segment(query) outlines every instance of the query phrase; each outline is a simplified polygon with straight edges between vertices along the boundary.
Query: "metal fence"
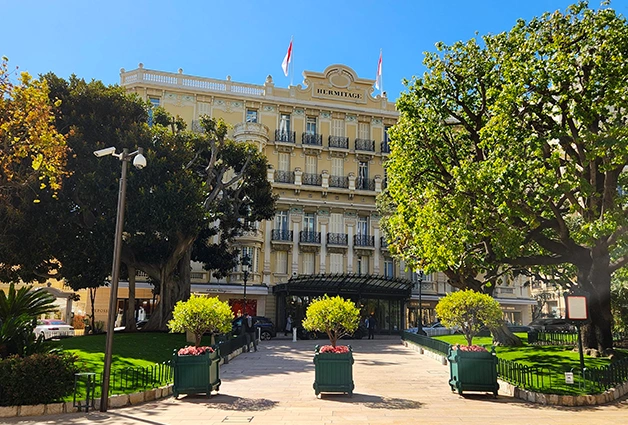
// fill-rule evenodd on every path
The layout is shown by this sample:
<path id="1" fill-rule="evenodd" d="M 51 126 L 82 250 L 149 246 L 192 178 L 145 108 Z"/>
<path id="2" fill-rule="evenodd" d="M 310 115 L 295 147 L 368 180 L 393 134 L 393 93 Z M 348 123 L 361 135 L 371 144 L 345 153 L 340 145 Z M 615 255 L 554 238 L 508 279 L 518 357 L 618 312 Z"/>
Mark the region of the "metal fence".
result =
<path id="1" fill-rule="evenodd" d="M 414 343 L 422 346 L 432 351 L 443 354 L 443 355 L 447 355 L 449 348 L 450 344 L 445 342 L 422 335 L 410 332 L 403 331 L 402 339 L 410 341 Z"/>
<path id="2" fill-rule="evenodd" d="M 578 341 L 578 334 L 574 332 L 546 331 L 530 331 L 528 334 L 528 343 L 536 345 L 549 345 L 572 346 L 576 346 Z"/>

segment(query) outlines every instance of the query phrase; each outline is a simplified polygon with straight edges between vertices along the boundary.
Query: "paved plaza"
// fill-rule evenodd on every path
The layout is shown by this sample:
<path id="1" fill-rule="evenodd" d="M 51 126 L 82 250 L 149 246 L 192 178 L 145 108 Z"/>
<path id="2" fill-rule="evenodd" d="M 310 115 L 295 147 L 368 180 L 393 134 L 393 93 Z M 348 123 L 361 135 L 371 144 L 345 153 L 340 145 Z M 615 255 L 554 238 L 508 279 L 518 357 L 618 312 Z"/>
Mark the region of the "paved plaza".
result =
<path id="1" fill-rule="evenodd" d="M 354 371 L 355 391 L 353 396 L 324 394 L 320 400 L 315 397 L 312 385 L 314 378 L 313 347 L 316 342 L 276 339 L 260 343 L 258 352 L 244 353 L 221 367 L 222 384 L 219 394 L 211 398 L 182 396 L 177 400 L 169 398 L 136 406 L 111 410 L 106 413 L 94 412 L 42 417 L 4 419 L 0 421 L 7 424 L 103 424 L 144 425 L 243 424 L 274 425 L 297 424 L 458 424 L 510 425 L 527 424 L 541 425 L 582 424 L 619 424 L 628 422 L 628 400 L 624 399 L 617 404 L 593 407 L 553 407 L 531 404 L 504 395 L 494 398 L 489 394 L 471 393 L 463 397 L 451 392 L 447 383 L 449 372 L 448 366 L 403 346 L 398 337 L 380 337 L 374 340 L 349 341 L 354 349 Z"/>

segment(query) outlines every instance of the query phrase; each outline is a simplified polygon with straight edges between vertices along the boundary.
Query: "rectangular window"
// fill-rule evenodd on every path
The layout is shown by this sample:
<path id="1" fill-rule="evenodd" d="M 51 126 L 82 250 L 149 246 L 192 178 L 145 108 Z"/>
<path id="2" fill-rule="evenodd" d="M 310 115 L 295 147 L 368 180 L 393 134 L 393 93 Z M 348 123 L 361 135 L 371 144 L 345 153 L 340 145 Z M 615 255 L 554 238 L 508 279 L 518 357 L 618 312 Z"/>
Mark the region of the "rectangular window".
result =
<path id="1" fill-rule="evenodd" d="M 360 190 L 368 190 L 368 162 L 364 161 L 359 161 L 358 175 L 356 181 L 356 188 Z"/>
<path id="2" fill-rule="evenodd" d="M 316 215 L 313 213 L 305 213 L 304 215 L 303 230 L 307 232 L 315 232 L 316 230 Z"/>
<path id="3" fill-rule="evenodd" d="M 389 278 L 394 278 L 394 261 L 390 258 L 385 258 L 384 261 L 384 268 L 383 273 L 384 271 L 384 277 Z"/>
<path id="4" fill-rule="evenodd" d="M 344 230 L 343 214 L 339 213 L 331 213 L 330 216 L 330 221 L 329 228 L 330 233 L 345 233 Z"/>
<path id="5" fill-rule="evenodd" d="M 384 130 L 384 140 L 382 140 L 386 143 L 388 143 L 390 139 L 389 138 L 388 132 L 390 127 L 385 127 Z"/>
<path id="6" fill-rule="evenodd" d="M 249 272 L 254 273 L 256 270 L 256 250 L 252 247 L 241 247 L 239 266 L 240 264 L 240 269 L 242 272 L 242 260 L 246 257 L 248 257 L 249 261 Z"/>
<path id="7" fill-rule="evenodd" d="M 151 104 L 151 108 L 148 111 L 148 125 L 151 126 L 153 125 L 153 110 L 160 105 L 160 98 L 153 97 L 149 97 L 149 100 Z"/>
<path id="8" fill-rule="evenodd" d="M 308 117 L 306 121 L 306 133 L 312 135 L 318 134 L 317 133 L 317 119 L 314 117 Z"/>
<path id="9" fill-rule="evenodd" d="M 357 234 L 363 236 L 367 236 L 369 233 L 369 217 L 365 216 L 361 216 L 358 218 L 357 229 Z"/>
<path id="10" fill-rule="evenodd" d="M 281 114 L 280 118 L 280 122 L 279 129 L 283 136 L 283 134 L 287 134 L 291 132 L 291 118 L 289 114 Z"/>
<path id="11" fill-rule="evenodd" d="M 337 273 L 343 273 L 343 260 L 344 258 L 342 254 L 339 254 L 334 253 L 330 254 L 330 273 L 334 274 Z"/>
<path id="12" fill-rule="evenodd" d="M 359 123 L 358 134 L 358 138 L 366 140 L 370 140 L 370 125 L 367 123 Z"/>
<path id="13" fill-rule="evenodd" d="M 318 160 L 317 156 L 313 155 L 306 155 L 305 158 L 305 173 L 308 174 L 317 174 L 317 164 Z"/>
<path id="14" fill-rule="evenodd" d="M 275 229 L 283 231 L 287 231 L 288 229 L 288 211 L 277 211 L 275 217 Z"/>
<path id="15" fill-rule="evenodd" d="M 281 274 L 287 274 L 288 268 L 288 252 L 286 251 L 277 251 L 276 254 L 276 273 Z"/>
<path id="16" fill-rule="evenodd" d="M 344 176 L 344 159 L 342 158 L 337 158 L 333 157 L 332 159 L 331 157 L 331 163 L 332 167 L 331 168 L 331 175 L 333 176 L 337 176 L 341 177 Z"/>
<path id="17" fill-rule="evenodd" d="M 345 136 L 345 124 L 344 120 L 340 119 L 332 119 L 332 136 L 336 136 L 343 137 Z"/>
<path id="18" fill-rule="evenodd" d="M 247 109 L 246 112 L 246 122 L 257 123 L 258 121 L 257 110 Z"/>
<path id="19" fill-rule="evenodd" d="M 301 254 L 302 262 L 302 273 L 311 275 L 315 273 L 314 260 L 315 262 L 315 254 L 312 252 L 305 252 Z"/>
<path id="20" fill-rule="evenodd" d="M 358 275 L 364 275 L 368 274 L 369 257 L 367 256 L 358 256 L 357 259 L 357 271 Z"/>
<path id="21" fill-rule="evenodd" d="M 290 171 L 290 153 L 281 152 L 279 153 L 278 154 L 278 170 L 283 171 Z"/>

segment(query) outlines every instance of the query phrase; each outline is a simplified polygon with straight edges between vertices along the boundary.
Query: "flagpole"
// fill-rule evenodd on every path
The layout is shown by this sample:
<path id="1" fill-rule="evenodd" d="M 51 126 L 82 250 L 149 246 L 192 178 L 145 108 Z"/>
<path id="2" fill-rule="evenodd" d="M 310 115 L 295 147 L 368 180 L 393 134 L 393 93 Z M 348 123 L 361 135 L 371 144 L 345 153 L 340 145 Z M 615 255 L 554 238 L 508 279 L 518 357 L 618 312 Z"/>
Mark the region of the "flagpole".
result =
<path id="1" fill-rule="evenodd" d="M 382 67 L 380 75 L 380 93 L 382 96 L 384 92 L 383 79 L 383 60 L 382 63 L 381 67 Z M 381 47 L 380 50 L 380 59 L 383 58 L 382 51 Z"/>
<path id="2" fill-rule="evenodd" d="M 293 50 L 293 36 L 291 36 L 291 46 L 292 52 L 291 52 L 290 69 L 290 86 L 294 85 L 293 84 L 294 66 L 294 62 L 293 57 L 294 55 Z"/>

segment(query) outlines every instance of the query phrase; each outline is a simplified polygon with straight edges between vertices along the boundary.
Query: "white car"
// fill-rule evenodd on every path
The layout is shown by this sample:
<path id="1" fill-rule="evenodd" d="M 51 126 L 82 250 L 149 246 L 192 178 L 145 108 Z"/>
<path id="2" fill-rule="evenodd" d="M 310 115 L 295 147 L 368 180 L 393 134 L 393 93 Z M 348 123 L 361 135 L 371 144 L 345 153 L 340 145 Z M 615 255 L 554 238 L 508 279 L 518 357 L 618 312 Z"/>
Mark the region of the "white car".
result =
<path id="1" fill-rule="evenodd" d="M 75 332 L 73 327 L 67 324 L 61 320 L 55 319 L 45 319 L 41 320 L 38 320 L 37 325 L 34 330 L 36 337 L 43 334 L 44 339 L 48 339 L 66 337 L 71 337 L 75 336 Z"/>

